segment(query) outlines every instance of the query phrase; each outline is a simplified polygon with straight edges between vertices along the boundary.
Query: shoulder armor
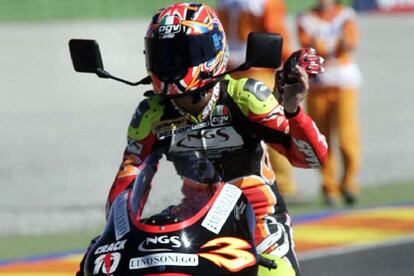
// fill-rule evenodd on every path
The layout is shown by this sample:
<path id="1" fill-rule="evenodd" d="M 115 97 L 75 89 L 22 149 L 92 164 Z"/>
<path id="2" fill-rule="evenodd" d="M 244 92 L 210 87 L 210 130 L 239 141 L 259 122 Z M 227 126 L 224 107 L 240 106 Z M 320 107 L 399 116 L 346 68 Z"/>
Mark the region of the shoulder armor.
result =
<path id="1" fill-rule="evenodd" d="M 246 116 L 251 112 L 255 114 L 265 114 L 269 112 L 276 107 L 278 103 L 271 91 L 263 82 L 251 79 L 244 78 L 237 80 L 233 79 L 230 77 L 226 77 L 226 80 L 228 80 L 228 86 L 227 91 L 228 93 Z"/>
<path id="2" fill-rule="evenodd" d="M 158 122 L 159 122 L 164 112 L 164 105 L 161 103 L 162 99 L 157 96 L 151 96 L 140 102 L 134 114 L 128 129 L 128 138 L 136 140 L 141 140 L 148 136 L 151 132 L 152 127 Z"/>

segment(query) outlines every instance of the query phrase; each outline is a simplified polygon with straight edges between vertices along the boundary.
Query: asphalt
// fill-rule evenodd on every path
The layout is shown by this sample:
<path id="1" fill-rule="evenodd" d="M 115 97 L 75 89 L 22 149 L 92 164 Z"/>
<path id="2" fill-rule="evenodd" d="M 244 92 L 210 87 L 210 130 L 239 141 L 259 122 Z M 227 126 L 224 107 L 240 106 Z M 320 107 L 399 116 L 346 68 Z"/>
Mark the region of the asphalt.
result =
<path id="1" fill-rule="evenodd" d="M 414 240 L 404 240 L 382 244 L 375 245 L 365 248 L 357 248 L 345 249 L 335 252 L 328 251 L 305 258 L 300 259 L 300 263 L 303 276 L 359 276 L 391 276 L 395 275 L 402 276 L 410 276 L 414 275 L 414 263 L 413 259 L 414 253 Z"/>

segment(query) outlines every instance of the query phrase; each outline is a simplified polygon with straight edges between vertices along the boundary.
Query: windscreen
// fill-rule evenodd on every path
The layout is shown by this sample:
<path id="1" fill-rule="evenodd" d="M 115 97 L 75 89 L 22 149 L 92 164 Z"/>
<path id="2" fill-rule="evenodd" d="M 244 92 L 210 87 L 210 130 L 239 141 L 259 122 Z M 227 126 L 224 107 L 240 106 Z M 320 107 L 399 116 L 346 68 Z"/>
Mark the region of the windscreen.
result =
<path id="1" fill-rule="evenodd" d="M 196 151 L 192 151 L 181 155 L 169 155 L 168 159 L 147 158 L 141 166 L 140 172 L 134 185 L 130 202 L 131 210 L 139 221 L 141 223 L 152 225 L 166 225 L 181 222 L 192 217 L 200 210 L 204 207 L 214 194 L 220 181 L 220 174 L 212 162 Z"/>

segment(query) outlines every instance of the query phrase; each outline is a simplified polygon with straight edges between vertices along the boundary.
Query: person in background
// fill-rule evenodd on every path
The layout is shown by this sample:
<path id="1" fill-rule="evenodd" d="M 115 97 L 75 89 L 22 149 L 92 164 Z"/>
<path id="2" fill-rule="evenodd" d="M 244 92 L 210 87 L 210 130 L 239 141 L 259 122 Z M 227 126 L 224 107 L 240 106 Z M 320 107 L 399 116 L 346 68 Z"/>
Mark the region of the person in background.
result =
<path id="1" fill-rule="evenodd" d="M 327 162 L 321 170 L 323 185 L 323 192 L 324 204 L 334 207 L 341 195 L 346 205 L 355 205 L 359 191 L 359 186 L 357 182 L 357 176 L 360 166 L 360 134 L 357 113 L 357 92 L 361 79 L 359 70 L 353 59 L 353 55 L 358 41 L 356 18 L 354 10 L 343 5 L 339 1 L 331 0 L 318 0 L 313 8 L 305 11 L 298 16 L 297 20 L 298 38 L 302 47 L 313 47 L 325 60 L 325 73 L 319 75 L 311 81 L 309 95 L 307 99 L 307 110 L 327 139 L 329 147 Z M 343 166 L 343 175 L 339 176 L 337 162 L 333 146 L 333 140 L 335 133 L 337 137 Z"/>
<path id="2" fill-rule="evenodd" d="M 258 1 L 242 0 L 217 0 L 216 10 L 226 32 L 230 53 L 228 69 L 232 69 L 243 63 L 245 58 L 247 36 L 251 32 L 269 32 L 281 34 L 283 38 L 282 61 L 286 60 L 292 52 L 287 29 L 285 25 L 286 11 L 286 6 L 283 0 L 262 0 Z M 286 158 L 268 146 L 268 152 L 270 159 L 271 165 L 276 175 L 277 184 L 280 192 L 288 203 L 302 203 L 309 200 L 307 198 L 298 196 L 297 189 L 292 172 L 292 166 Z M 231 76 L 237 79 L 246 77 L 262 81 L 269 87 L 275 87 L 275 74 L 273 69 L 253 68 L 247 71 L 235 73 Z"/>

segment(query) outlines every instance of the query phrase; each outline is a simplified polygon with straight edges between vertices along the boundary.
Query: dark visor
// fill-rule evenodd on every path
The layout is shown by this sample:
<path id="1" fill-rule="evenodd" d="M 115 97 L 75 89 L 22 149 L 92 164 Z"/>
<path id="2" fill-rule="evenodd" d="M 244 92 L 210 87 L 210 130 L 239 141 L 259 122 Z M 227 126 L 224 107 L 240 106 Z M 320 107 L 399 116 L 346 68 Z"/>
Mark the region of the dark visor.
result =
<path id="1" fill-rule="evenodd" d="M 158 76 L 162 81 L 173 82 L 182 79 L 185 75 L 188 68 L 201 64 L 215 57 L 222 47 L 221 34 L 216 28 L 214 31 L 200 35 L 189 35 L 177 34 L 172 38 L 145 38 L 145 50 L 147 68 Z"/>

